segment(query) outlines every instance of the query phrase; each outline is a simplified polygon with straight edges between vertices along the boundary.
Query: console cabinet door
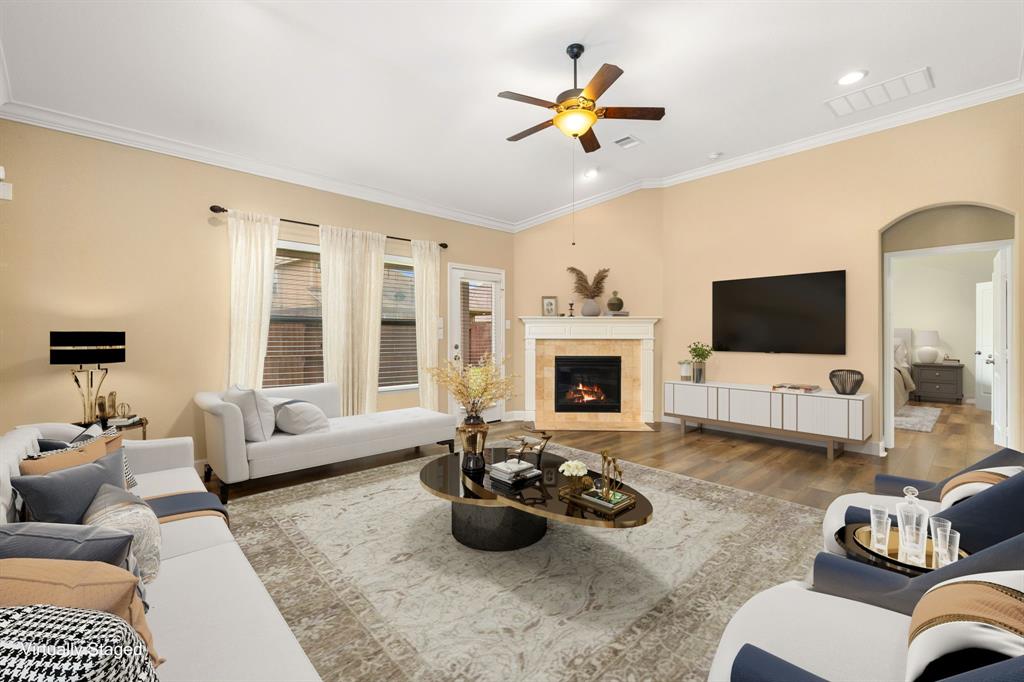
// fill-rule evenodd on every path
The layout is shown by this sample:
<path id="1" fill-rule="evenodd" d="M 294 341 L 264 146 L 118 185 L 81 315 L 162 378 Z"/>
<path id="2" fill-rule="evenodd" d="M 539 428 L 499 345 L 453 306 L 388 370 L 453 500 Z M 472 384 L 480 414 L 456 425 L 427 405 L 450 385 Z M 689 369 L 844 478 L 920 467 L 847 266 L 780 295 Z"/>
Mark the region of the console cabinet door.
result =
<path id="1" fill-rule="evenodd" d="M 778 429 L 783 429 L 783 395 L 776 393 L 771 393 L 771 428 Z"/>
<path id="2" fill-rule="evenodd" d="M 782 394 L 782 401 L 783 406 L 782 415 L 782 428 L 791 431 L 798 431 L 797 416 L 798 409 L 797 404 L 797 395 L 793 394 Z"/>
<path id="3" fill-rule="evenodd" d="M 673 384 L 673 403 L 675 414 L 700 418 L 707 418 L 708 414 L 707 404 L 708 396 L 707 386 L 688 384 Z"/>
<path id="4" fill-rule="evenodd" d="M 771 417 L 771 393 L 764 391 L 759 391 L 732 389 L 730 393 L 730 421 L 737 423 L 766 427 L 770 427 Z"/>
<path id="5" fill-rule="evenodd" d="M 839 438 L 849 438 L 849 401 L 845 399 L 831 398 L 822 398 L 826 404 L 826 429 L 825 434 L 831 436 Z"/>
<path id="6" fill-rule="evenodd" d="M 811 396 L 797 395 L 797 428 L 799 432 L 823 435 L 826 433 L 826 406 L 822 398 Z"/>

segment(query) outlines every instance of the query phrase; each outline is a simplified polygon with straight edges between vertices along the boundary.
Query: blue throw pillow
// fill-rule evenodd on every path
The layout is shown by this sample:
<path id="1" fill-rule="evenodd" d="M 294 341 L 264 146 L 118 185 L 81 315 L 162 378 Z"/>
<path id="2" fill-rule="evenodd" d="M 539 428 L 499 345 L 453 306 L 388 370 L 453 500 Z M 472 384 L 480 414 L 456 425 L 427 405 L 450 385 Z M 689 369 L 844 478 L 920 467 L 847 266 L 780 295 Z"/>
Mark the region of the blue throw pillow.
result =
<path id="1" fill-rule="evenodd" d="M 91 463 L 56 471 L 43 475 L 31 475 L 15 477 L 10 481 L 23 501 L 26 520 L 53 523 L 79 524 L 101 486 L 106 483 L 123 488 L 125 480 L 123 448 Z"/>

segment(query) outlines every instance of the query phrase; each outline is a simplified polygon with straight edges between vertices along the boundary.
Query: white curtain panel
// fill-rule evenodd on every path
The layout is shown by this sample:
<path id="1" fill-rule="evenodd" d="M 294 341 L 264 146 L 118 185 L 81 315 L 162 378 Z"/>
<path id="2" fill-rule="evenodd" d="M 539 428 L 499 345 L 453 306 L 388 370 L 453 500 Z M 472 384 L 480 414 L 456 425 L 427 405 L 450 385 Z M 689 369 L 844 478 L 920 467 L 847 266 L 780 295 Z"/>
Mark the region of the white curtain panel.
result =
<path id="1" fill-rule="evenodd" d="M 438 385 L 427 369 L 437 366 L 438 352 L 438 332 L 440 285 L 440 248 L 437 242 L 412 240 L 414 279 L 417 359 L 420 407 L 436 411 L 438 407 Z"/>
<path id="2" fill-rule="evenodd" d="M 375 412 L 377 399 L 385 248 L 386 236 L 379 233 L 322 225 L 320 229 L 324 366 L 325 380 L 339 384 L 341 398 L 340 415 L 345 416 Z"/>
<path id="3" fill-rule="evenodd" d="M 273 288 L 273 278 L 279 219 L 270 216 L 232 210 L 227 213 L 231 264 L 229 351 L 228 386 L 238 384 L 248 388 L 261 388 L 269 329 Z"/>

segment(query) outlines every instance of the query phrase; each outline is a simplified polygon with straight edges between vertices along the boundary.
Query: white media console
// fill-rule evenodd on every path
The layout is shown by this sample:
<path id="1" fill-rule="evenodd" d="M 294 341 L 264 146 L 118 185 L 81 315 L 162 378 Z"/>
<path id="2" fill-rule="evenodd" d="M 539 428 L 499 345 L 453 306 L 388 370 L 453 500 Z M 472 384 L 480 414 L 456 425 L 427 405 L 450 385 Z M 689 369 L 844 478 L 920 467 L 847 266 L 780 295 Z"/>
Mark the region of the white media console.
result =
<path id="1" fill-rule="evenodd" d="M 846 395 L 823 391 L 811 393 L 780 390 L 776 391 L 765 385 L 750 385 L 715 382 L 701 383 L 666 381 L 664 385 L 664 413 L 680 417 L 684 433 L 687 423 L 742 429 L 770 436 L 774 435 L 822 442 L 826 447 L 829 461 L 835 458 L 836 443 L 841 451 L 844 443 L 864 443 L 872 434 L 872 403 L 870 394 Z"/>

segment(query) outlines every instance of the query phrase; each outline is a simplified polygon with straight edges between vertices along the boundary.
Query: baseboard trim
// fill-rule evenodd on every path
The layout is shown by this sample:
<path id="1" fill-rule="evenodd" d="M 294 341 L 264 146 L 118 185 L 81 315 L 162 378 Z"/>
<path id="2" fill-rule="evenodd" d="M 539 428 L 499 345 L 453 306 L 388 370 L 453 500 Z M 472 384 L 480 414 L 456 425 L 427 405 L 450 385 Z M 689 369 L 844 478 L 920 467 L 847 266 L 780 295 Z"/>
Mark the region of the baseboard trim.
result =
<path id="1" fill-rule="evenodd" d="M 732 434 L 753 436 L 790 443 L 822 447 L 821 441 L 807 440 L 789 437 L 789 436 L 754 433 L 738 428 L 730 428 L 717 425 L 704 425 L 704 429 Z M 882 441 L 867 441 L 863 443 L 845 443 L 845 451 L 880 457 L 887 457 L 887 452 Z M 677 417 L 663 414 L 661 420 L 666 423 L 681 424 L 681 419 Z"/>

